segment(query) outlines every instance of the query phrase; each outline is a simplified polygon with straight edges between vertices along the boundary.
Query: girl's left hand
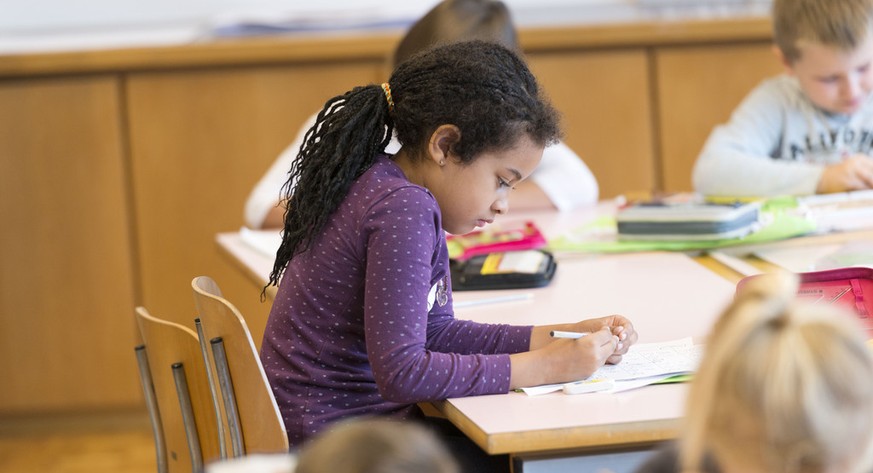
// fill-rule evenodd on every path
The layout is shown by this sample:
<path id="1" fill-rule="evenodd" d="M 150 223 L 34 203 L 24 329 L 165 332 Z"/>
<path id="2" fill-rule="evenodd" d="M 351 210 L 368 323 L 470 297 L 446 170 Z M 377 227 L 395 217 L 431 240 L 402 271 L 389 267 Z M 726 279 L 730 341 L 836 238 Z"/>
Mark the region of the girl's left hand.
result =
<path id="1" fill-rule="evenodd" d="M 614 364 L 619 363 L 630 346 L 637 342 L 638 336 L 630 320 L 623 316 L 619 315 L 612 315 L 603 317 L 584 320 L 573 324 L 573 331 L 582 332 L 595 332 L 602 329 L 605 326 L 609 327 L 613 335 L 617 336 L 619 342 L 615 352 L 607 359 L 607 363 Z"/>

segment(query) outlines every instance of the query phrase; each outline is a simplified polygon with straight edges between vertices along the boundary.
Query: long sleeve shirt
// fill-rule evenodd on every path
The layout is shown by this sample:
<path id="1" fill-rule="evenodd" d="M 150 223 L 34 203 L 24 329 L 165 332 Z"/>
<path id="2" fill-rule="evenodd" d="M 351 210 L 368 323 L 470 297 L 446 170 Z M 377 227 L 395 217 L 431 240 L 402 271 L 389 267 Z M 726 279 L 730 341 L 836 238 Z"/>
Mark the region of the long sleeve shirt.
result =
<path id="1" fill-rule="evenodd" d="M 814 195 L 825 166 L 839 162 L 847 155 L 858 153 L 870 155 L 873 147 L 873 94 L 867 98 L 860 109 L 851 115 L 831 114 L 815 106 L 803 92 L 796 78 L 786 75 L 781 75 L 766 80 L 753 90 L 734 111 L 728 123 L 716 127 L 708 139 L 695 165 L 693 173 L 694 189 L 706 195 L 739 196 Z"/>
<path id="2" fill-rule="evenodd" d="M 331 423 L 350 416 L 377 415 L 413 416 L 416 411 L 413 403 L 457 397 L 508 392 L 510 380 L 509 354 L 528 350 L 532 327 L 481 324 L 454 319 L 447 252 L 438 203 L 427 190 L 408 181 L 401 170 L 385 155 L 353 183 L 347 196 L 306 251 L 292 258 L 285 271 L 267 323 L 260 356 L 284 420 L 291 445 L 299 445 Z"/>

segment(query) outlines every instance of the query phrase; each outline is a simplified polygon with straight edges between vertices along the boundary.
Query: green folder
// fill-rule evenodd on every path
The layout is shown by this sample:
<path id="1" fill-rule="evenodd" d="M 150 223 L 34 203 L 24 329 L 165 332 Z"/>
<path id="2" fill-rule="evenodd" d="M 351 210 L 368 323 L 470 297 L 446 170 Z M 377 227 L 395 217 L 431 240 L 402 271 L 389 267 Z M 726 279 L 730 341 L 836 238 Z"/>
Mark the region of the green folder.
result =
<path id="1" fill-rule="evenodd" d="M 693 380 L 693 373 L 687 373 L 685 374 L 680 374 L 669 377 L 656 382 L 652 383 L 653 385 L 664 384 L 669 384 L 689 382 Z"/>
<path id="2" fill-rule="evenodd" d="M 816 230 L 815 222 L 795 211 L 798 201 L 792 197 L 780 197 L 767 200 L 762 206 L 762 214 L 766 215 L 768 222 L 759 230 L 740 238 L 704 241 L 695 240 L 683 241 L 622 241 L 617 239 L 615 216 L 604 216 L 587 223 L 565 235 L 549 241 L 547 249 L 553 251 L 567 251 L 609 253 L 649 251 L 682 251 L 705 250 L 782 240 L 810 233 Z"/>

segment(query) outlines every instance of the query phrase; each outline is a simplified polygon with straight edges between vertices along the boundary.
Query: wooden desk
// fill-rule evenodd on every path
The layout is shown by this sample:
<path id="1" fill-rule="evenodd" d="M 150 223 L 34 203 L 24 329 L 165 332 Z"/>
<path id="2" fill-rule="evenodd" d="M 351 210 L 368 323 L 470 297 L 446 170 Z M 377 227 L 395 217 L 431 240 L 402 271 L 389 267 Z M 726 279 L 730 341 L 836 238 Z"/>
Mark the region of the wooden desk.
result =
<path id="1" fill-rule="evenodd" d="M 492 454 L 511 454 L 518 459 L 517 466 L 527 473 L 539 471 L 580 471 L 579 461 L 587 468 L 608 465 L 612 471 L 630 471 L 656 442 L 675 438 L 683 412 L 687 384 L 648 387 L 617 394 L 594 394 L 571 396 L 558 393 L 534 397 L 519 393 L 451 399 L 434 404 L 437 409 L 486 451 Z M 640 342 L 660 342 L 688 336 L 701 340 L 734 293 L 735 284 L 743 275 L 705 254 L 692 257 L 679 253 L 640 253 L 612 255 L 559 254 L 559 269 L 551 285 L 545 288 L 505 291 L 499 294 L 530 293 L 533 297 L 526 301 L 456 309 L 456 317 L 487 323 L 531 324 L 552 324 L 617 313 L 629 316 L 640 334 Z M 515 215 L 502 220 L 507 225 L 530 219 L 535 220 L 547 237 L 554 237 L 613 208 L 608 202 L 598 207 L 569 213 L 546 212 Z M 873 230 L 806 237 L 759 245 L 722 249 L 724 253 L 739 257 L 759 270 L 769 271 L 777 268 L 751 255 L 758 249 L 776 246 L 803 246 L 873 238 Z M 272 266 L 270 259 L 243 242 L 237 233 L 218 235 L 219 245 L 255 283 L 262 285 Z M 494 291 L 454 292 L 455 302 L 493 297 Z"/>
<path id="2" fill-rule="evenodd" d="M 658 342 L 689 336 L 702 338 L 733 293 L 734 284 L 684 255 L 677 253 L 642 253 L 615 255 L 562 255 L 559 260 L 559 270 L 551 284 L 545 288 L 505 291 L 500 294 L 530 293 L 534 296 L 528 301 L 456 309 L 456 317 L 487 323 L 549 324 L 619 313 L 630 317 L 640 334 L 640 342 Z M 434 404 L 443 414 L 486 451 L 493 454 L 513 453 L 524 472 L 538 471 L 535 465 L 543 461 L 591 461 L 585 455 L 618 448 L 635 450 L 630 455 L 641 455 L 655 443 L 675 437 L 683 411 L 687 384 L 648 387 L 623 393 L 570 396 L 561 393 L 532 397 L 520 393 L 452 399 Z M 233 258 L 252 281 L 262 285 L 271 267 L 270 258 L 246 245 L 237 234 L 221 234 L 216 238 L 224 253 Z M 605 209 L 591 209 L 567 214 L 552 213 L 520 215 L 506 221 L 534 218 L 548 236 L 554 236 Z M 455 302 L 494 296 L 493 291 L 454 292 Z M 549 471 L 560 471 L 549 465 Z M 556 457 L 544 460 L 543 455 Z"/>
<path id="3" fill-rule="evenodd" d="M 640 335 L 640 342 L 660 342 L 690 336 L 700 339 L 706 335 L 711 325 L 734 292 L 734 285 L 680 253 L 642 253 L 561 260 L 556 278 L 549 287 L 530 291 L 535 296 L 532 301 L 456 310 L 456 317 L 491 323 L 530 324 L 550 324 L 618 313 L 630 317 Z M 533 397 L 518 393 L 453 399 L 444 402 L 441 407 L 446 416 L 489 453 L 526 454 L 622 446 L 645 445 L 674 437 L 683 412 L 686 384 L 649 387 L 617 394 L 597 394 L 570 396 L 559 393 Z M 482 293 L 455 293 L 456 301 L 485 297 Z"/>
<path id="4" fill-rule="evenodd" d="M 500 292 L 530 292 L 534 297 L 530 301 L 457 309 L 456 317 L 483 322 L 519 324 L 547 324 L 618 313 L 626 315 L 632 319 L 644 342 L 664 341 L 687 336 L 702 337 L 733 293 L 733 284 L 682 254 L 646 253 L 645 254 L 572 257 L 562 259 L 554 281 L 546 288 Z M 683 411 L 687 384 L 648 387 L 623 393 L 568 396 L 561 393 L 532 397 L 520 393 L 452 399 L 435 404 L 436 408 L 486 451 L 493 454 L 510 453 L 517 457 L 525 472 L 538 471 L 530 465 L 545 461 L 565 461 L 572 456 L 577 461 L 592 461 L 589 457 L 579 455 L 618 448 L 631 448 L 636 455 L 651 448 L 654 443 L 675 437 Z M 221 234 L 217 240 L 227 254 L 236 256 L 253 281 L 263 284 L 256 276 L 270 270 L 265 257 L 242 260 L 243 254 L 258 255 L 232 234 Z M 493 296 L 493 292 L 454 292 L 455 301 L 461 301 Z M 542 455 L 557 456 L 546 460 Z"/>

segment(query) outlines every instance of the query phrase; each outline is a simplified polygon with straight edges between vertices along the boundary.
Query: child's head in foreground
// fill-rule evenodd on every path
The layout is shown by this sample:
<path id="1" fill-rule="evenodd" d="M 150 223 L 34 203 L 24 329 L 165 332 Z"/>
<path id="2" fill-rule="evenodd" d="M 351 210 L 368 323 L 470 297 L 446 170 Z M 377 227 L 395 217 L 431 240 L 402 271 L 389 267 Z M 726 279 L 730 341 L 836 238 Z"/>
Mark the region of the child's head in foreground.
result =
<path id="1" fill-rule="evenodd" d="M 300 453 L 295 473 L 458 473 L 458 468 L 453 457 L 434 434 L 419 424 L 381 419 L 357 419 L 335 425 L 303 448 Z"/>
<path id="2" fill-rule="evenodd" d="M 790 74 L 796 76 L 804 93 L 817 106 L 827 112 L 837 114 L 851 114 L 858 110 L 873 88 L 873 37 L 870 33 L 873 25 L 873 0 L 773 0 L 773 32 L 778 54 Z"/>
<path id="3" fill-rule="evenodd" d="M 801 301 L 796 298 L 798 283 L 796 275 L 772 274 L 753 279 L 739 290 L 736 298 L 718 320 L 707 343 L 705 355 L 690 389 L 681 459 L 684 471 L 697 471 L 704 452 L 711 453 L 724 473 L 841 473 L 873 471 L 873 359 L 862 330 L 854 317 L 832 306 Z"/>

